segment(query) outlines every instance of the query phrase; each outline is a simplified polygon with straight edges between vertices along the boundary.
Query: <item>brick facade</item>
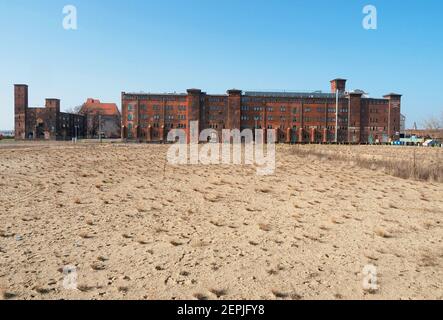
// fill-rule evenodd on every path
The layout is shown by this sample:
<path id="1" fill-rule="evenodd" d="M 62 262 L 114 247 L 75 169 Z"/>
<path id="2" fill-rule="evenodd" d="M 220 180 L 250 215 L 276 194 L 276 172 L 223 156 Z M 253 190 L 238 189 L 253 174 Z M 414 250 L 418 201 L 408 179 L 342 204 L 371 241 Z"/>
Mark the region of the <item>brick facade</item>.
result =
<path id="1" fill-rule="evenodd" d="M 209 128 L 215 129 L 221 138 L 222 129 L 276 129 L 278 142 L 305 143 L 326 143 L 335 142 L 336 122 L 336 112 L 338 108 L 338 143 L 364 143 L 387 142 L 398 139 L 400 124 L 401 95 L 391 93 L 380 99 L 368 98 L 361 92 L 346 92 L 346 80 L 342 79 L 331 80 L 331 93 L 297 93 L 243 92 L 239 90 L 228 90 L 226 95 L 209 95 L 198 89 L 189 89 L 186 94 L 154 94 L 122 93 L 122 138 L 130 140 L 152 142 L 165 142 L 170 129 L 181 128 L 186 129 L 189 138 L 189 122 L 199 120 L 199 131 Z"/>
<path id="2" fill-rule="evenodd" d="M 14 85 L 15 115 L 15 140 L 69 140 L 76 136 L 80 138 L 85 135 L 85 117 L 81 115 L 72 114 L 60 112 L 60 100 L 56 99 L 46 99 L 45 107 L 31 108 L 28 105 L 28 85 Z"/>
<path id="3" fill-rule="evenodd" d="M 78 113 L 86 117 L 86 138 L 90 139 L 99 137 L 99 133 L 101 130 L 102 137 L 116 139 L 121 137 L 121 116 L 117 106 L 115 103 L 102 103 L 99 99 L 88 98 L 86 102 L 82 106 Z"/>

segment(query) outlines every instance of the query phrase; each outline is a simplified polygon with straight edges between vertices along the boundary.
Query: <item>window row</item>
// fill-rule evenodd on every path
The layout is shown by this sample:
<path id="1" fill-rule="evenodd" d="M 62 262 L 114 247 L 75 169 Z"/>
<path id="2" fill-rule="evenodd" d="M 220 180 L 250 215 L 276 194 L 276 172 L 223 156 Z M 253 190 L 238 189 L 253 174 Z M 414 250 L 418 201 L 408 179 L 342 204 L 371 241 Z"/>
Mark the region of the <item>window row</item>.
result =
<path id="1" fill-rule="evenodd" d="M 166 105 L 164 109 L 166 111 L 173 111 L 175 108 L 175 106 L 170 105 Z M 179 111 L 186 111 L 187 108 L 186 105 L 180 105 L 176 107 Z M 134 106 L 130 104 L 128 105 L 127 106 L 127 111 L 129 112 L 133 112 L 131 111 L 135 110 L 135 106 Z M 159 105 L 153 105 L 152 108 L 152 110 L 156 111 L 161 110 L 161 106 Z M 141 104 L 139 109 L 144 111 L 148 109 L 148 108 L 145 104 Z"/>
<path id="2" fill-rule="evenodd" d="M 167 120 L 174 120 L 176 116 L 177 119 L 178 120 L 186 120 L 186 115 L 177 115 L 177 116 L 172 115 L 169 115 L 165 116 L 166 121 Z M 149 115 L 144 114 L 140 115 L 140 117 L 141 120 L 146 120 L 150 117 L 147 116 Z M 134 118 L 133 114 L 128 114 L 127 118 L 129 122 L 134 120 Z M 159 115 L 154 115 L 153 118 L 155 120 L 159 120 L 163 118 Z"/>

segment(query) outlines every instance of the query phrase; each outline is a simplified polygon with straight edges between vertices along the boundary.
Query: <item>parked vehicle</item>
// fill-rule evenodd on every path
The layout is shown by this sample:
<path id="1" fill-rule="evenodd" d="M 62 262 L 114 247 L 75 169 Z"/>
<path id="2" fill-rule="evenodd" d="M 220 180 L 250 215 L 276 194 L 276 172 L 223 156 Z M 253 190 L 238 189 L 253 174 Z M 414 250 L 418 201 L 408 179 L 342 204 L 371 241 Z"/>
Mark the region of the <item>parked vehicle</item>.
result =
<path id="1" fill-rule="evenodd" d="M 440 147 L 441 145 L 441 143 L 439 141 L 435 140 L 426 140 L 423 144 L 424 147 Z"/>

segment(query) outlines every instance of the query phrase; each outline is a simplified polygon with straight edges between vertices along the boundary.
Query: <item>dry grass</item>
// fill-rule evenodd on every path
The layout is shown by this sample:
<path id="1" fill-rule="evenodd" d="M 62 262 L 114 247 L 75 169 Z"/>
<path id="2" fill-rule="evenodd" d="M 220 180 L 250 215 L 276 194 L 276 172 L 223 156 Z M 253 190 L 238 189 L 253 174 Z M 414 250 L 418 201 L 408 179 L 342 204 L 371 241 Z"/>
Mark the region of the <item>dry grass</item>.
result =
<path id="1" fill-rule="evenodd" d="M 325 161 L 335 161 L 348 163 L 366 169 L 380 171 L 393 176 L 405 179 L 410 179 L 443 183 L 443 156 L 441 151 L 430 148 L 423 148 L 419 149 L 411 147 L 412 148 L 396 149 L 403 152 L 397 158 L 393 149 L 386 149 L 385 147 L 375 146 L 366 153 L 364 147 L 351 147 L 350 152 L 343 152 L 345 147 L 338 152 L 327 146 L 312 145 L 314 146 L 296 146 L 291 149 L 292 154 L 303 157 L 313 157 Z"/>

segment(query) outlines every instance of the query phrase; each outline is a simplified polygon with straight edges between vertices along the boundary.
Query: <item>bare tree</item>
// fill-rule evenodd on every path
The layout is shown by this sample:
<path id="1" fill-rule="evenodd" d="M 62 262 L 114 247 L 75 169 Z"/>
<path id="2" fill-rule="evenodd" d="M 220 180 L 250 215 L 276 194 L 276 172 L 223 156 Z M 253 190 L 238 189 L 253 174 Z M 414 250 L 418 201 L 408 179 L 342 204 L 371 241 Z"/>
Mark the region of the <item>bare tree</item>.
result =
<path id="1" fill-rule="evenodd" d="M 120 137 L 121 133 L 121 117 L 119 116 L 115 116 L 113 119 L 113 124 L 115 127 L 116 128 L 114 137 Z"/>
<path id="2" fill-rule="evenodd" d="M 67 109 L 66 112 L 72 114 L 79 114 L 83 106 L 81 105 L 79 106 L 72 107 Z"/>
<path id="3" fill-rule="evenodd" d="M 100 119 L 100 115 L 97 113 L 92 111 L 89 111 L 82 114 L 86 117 L 87 124 L 87 128 L 88 136 L 91 137 L 95 137 L 99 135 L 99 131 L 100 123 L 99 124 Z"/>
<path id="4" fill-rule="evenodd" d="M 443 128 L 443 123 L 437 117 L 433 116 L 432 116 L 427 119 L 423 121 L 423 125 L 424 129 L 429 130 L 437 130 Z M 442 117 L 443 119 L 443 116 Z"/>

